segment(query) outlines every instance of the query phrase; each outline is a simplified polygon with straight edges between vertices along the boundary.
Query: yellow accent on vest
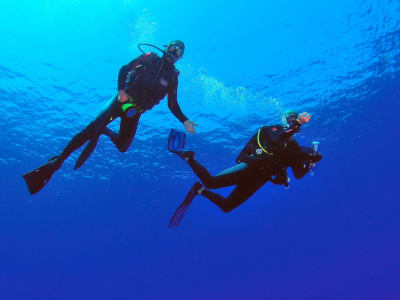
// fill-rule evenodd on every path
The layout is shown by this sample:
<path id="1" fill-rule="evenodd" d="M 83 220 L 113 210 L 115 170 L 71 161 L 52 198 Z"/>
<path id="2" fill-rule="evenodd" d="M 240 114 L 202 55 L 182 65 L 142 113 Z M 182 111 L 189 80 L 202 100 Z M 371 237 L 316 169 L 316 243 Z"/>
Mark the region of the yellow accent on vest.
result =
<path id="1" fill-rule="evenodd" d="M 264 152 L 269 155 L 274 155 L 274 153 L 270 152 L 269 152 L 261 145 L 260 140 L 260 136 L 261 128 L 260 128 L 257 135 L 257 141 L 259 146 L 263 151 Z"/>

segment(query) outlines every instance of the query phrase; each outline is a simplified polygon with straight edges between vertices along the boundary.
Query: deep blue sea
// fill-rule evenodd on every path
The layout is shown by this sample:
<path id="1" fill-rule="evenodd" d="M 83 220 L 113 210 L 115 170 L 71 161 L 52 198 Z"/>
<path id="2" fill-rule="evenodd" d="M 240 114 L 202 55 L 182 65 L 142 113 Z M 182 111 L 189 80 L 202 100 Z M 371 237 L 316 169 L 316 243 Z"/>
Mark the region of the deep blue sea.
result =
<path id="1" fill-rule="evenodd" d="M 396 0 L 173 1 L 109 0 L 28 0 L 20 1 L 2 0 L 0 4 L 0 248 L 0 299 L 360 299 L 400 299 L 400 199 L 399 195 L 400 67 L 400 2 Z M 226 215 L 204 197 L 196 197 L 178 228 L 168 229 L 169 219 L 196 179 L 190 168 L 180 159 L 167 151 L 166 144 L 170 128 L 183 129 L 183 125 L 169 112 L 166 100 L 142 116 L 135 139 L 128 152 L 121 154 L 105 136 L 101 137 L 95 152 L 78 172 L 72 169 L 80 151 L 74 153 L 41 192 L 31 197 L 21 176 L 60 152 L 71 138 L 88 124 L 117 91 L 117 78 L 120 67 L 139 55 L 137 43 L 151 43 L 161 47 L 177 38 L 186 43 L 185 55 L 176 65 L 180 71 L 178 95 L 179 104 L 185 114 L 199 124 L 198 133 L 187 137 L 187 146 L 196 152 L 196 157 L 214 174 L 234 165 L 236 156 L 260 126 L 280 122 L 282 111 L 292 109 L 310 112 L 312 119 L 297 136 L 298 143 L 308 146 L 315 140 L 320 141 L 323 158 L 312 176 L 292 181 L 290 189 L 268 183 L 239 208 Z M 233 188 L 224 188 L 218 191 L 227 196 Z M 118 119 L 110 127 L 119 129 Z"/>

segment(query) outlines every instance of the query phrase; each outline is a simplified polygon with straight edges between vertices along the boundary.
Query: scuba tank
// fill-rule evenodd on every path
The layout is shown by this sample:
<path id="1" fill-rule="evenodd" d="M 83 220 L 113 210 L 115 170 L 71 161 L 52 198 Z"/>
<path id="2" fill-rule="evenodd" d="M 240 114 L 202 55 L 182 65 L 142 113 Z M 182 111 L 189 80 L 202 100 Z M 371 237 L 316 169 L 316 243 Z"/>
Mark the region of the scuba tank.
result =
<path id="1" fill-rule="evenodd" d="M 319 149 L 320 142 L 316 141 L 314 141 L 313 140 L 312 145 L 313 154 L 316 154 L 318 151 L 318 147 Z M 314 174 L 313 169 L 315 169 L 316 165 L 316 163 L 310 163 L 310 175 L 313 176 Z"/>

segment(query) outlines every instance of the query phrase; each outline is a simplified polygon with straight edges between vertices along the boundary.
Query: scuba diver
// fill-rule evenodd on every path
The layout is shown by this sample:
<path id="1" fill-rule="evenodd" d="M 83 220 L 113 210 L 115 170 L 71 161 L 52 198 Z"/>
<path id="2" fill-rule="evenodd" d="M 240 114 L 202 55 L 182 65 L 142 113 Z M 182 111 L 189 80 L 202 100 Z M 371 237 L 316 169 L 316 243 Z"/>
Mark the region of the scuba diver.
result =
<path id="1" fill-rule="evenodd" d="M 226 213 L 231 211 L 246 201 L 260 188 L 269 181 L 275 184 L 289 186 L 289 179 L 287 175 L 287 170 L 290 166 L 296 179 L 301 179 L 317 162 L 321 160 L 322 156 L 317 150 L 318 143 L 313 143 L 313 148 L 300 146 L 292 136 L 300 131 L 301 125 L 310 121 L 311 115 L 305 112 L 301 114 L 291 110 L 285 112 L 282 118 L 284 125 L 261 126 L 257 133 L 252 137 L 240 153 L 236 160 L 236 165 L 213 177 L 206 168 L 196 161 L 194 151 L 184 151 L 186 135 L 181 132 L 172 129 L 168 141 L 168 148 L 170 152 L 176 154 L 187 162 L 202 183 L 198 182 L 194 184 L 184 200 L 175 212 L 168 227 L 178 226 L 185 212 L 196 195 L 201 195 L 205 197 Z M 209 190 L 235 185 L 234 189 L 227 198 Z"/>
<path id="2" fill-rule="evenodd" d="M 196 133 L 194 126 L 199 126 L 194 122 L 188 119 L 182 112 L 177 101 L 178 76 L 179 72 L 173 65 L 184 56 L 185 46 L 182 41 L 176 40 L 167 45 L 165 51 L 150 44 L 139 44 L 138 48 L 143 54 L 120 68 L 118 78 L 118 94 L 112 98 L 103 111 L 85 128 L 72 138 L 60 155 L 52 157 L 47 164 L 24 175 L 23 177 L 31 194 L 37 193 L 47 184 L 54 172 L 61 168 L 64 161 L 76 150 L 88 141 L 88 143 L 77 160 L 74 169 L 78 169 L 89 157 L 96 147 L 99 137 L 103 134 L 109 137 L 119 151 L 126 152 L 131 144 L 135 135 L 139 120 L 143 113 L 159 103 L 168 94 L 168 107 L 173 114 L 184 126 L 187 132 Z M 114 132 L 106 126 L 119 117 L 121 119 L 119 133 Z M 162 57 L 152 52 L 146 53 L 141 49 L 142 45 L 154 47 L 163 53 Z"/>

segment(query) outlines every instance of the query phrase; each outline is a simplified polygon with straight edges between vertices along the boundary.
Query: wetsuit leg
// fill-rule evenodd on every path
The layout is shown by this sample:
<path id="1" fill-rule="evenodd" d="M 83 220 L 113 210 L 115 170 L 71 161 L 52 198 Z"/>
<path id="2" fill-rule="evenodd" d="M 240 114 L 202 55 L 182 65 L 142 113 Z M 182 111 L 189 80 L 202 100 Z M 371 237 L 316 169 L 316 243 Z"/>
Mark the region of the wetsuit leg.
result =
<path id="1" fill-rule="evenodd" d="M 141 114 L 137 113 L 137 114 L 129 118 L 122 116 L 121 117 L 120 129 L 118 134 L 114 132 L 108 128 L 105 128 L 103 133 L 108 136 L 118 149 L 118 150 L 122 152 L 126 152 L 131 144 L 136 133 L 137 128 L 138 124 Z"/>
<path id="2" fill-rule="evenodd" d="M 235 208 L 247 200 L 261 187 L 270 179 L 269 175 L 255 167 L 242 163 L 220 173 L 219 175 L 213 176 L 208 172 L 208 170 L 193 158 L 188 160 L 188 164 L 203 183 L 206 188 L 211 189 L 225 187 L 233 185 L 237 185 L 230 195 L 226 198 L 218 194 L 205 189 L 200 193 L 205 197 L 218 206 L 225 212 L 228 212 Z"/>
<path id="3" fill-rule="evenodd" d="M 91 142 L 87 145 L 91 148 L 87 151 L 84 150 L 85 157 L 80 160 L 80 166 L 88 158 L 93 151 L 97 143 L 97 140 L 102 133 L 104 129 L 112 120 L 111 118 L 118 117 L 120 109 L 120 105 L 114 97 L 96 118 L 95 120 L 90 123 L 87 127 L 73 137 L 61 154 L 59 159 L 61 163 L 68 158 L 70 154 L 82 146 L 86 142 L 91 139 Z"/>
<path id="4" fill-rule="evenodd" d="M 194 172 L 202 182 L 206 188 L 214 189 L 233 185 L 237 185 L 249 179 L 246 179 L 254 173 L 258 171 L 258 169 L 252 166 L 250 166 L 244 163 L 239 164 L 231 168 L 220 173 L 221 175 L 212 176 L 207 169 L 198 162 L 193 158 L 188 160 L 189 167 L 190 166 Z"/>
<path id="5" fill-rule="evenodd" d="M 237 185 L 230 195 L 226 198 L 218 194 L 205 189 L 200 194 L 205 197 L 222 209 L 221 210 L 225 212 L 229 212 L 243 203 L 247 200 L 260 188 L 270 179 L 267 177 L 255 178 L 253 175 L 252 182 L 249 181 L 243 184 Z"/>

